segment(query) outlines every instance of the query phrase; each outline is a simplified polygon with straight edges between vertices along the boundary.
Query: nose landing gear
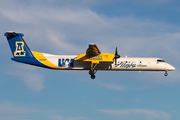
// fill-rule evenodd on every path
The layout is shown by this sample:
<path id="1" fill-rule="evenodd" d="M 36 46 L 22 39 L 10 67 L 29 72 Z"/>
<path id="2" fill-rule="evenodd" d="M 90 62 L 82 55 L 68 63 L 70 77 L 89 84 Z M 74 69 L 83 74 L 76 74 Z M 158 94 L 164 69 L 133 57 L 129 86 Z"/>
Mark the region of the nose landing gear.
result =
<path id="1" fill-rule="evenodd" d="M 166 70 L 164 75 L 167 76 L 168 76 L 167 70 Z"/>

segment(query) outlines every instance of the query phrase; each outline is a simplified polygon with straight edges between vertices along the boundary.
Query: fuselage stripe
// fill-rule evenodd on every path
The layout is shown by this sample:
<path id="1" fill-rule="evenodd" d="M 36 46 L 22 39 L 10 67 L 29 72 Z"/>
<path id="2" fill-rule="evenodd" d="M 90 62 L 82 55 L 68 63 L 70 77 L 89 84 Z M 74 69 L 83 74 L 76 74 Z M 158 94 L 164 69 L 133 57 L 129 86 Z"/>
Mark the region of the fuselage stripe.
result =
<path id="1" fill-rule="evenodd" d="M 32 52 L 33 54 L 36 59 L 41 63 L 51 68 L 58 69 L 62 69 L 62 68 L 55 65 L 50 62 L 43 54 L 44 53 L 33 51 Z"/>

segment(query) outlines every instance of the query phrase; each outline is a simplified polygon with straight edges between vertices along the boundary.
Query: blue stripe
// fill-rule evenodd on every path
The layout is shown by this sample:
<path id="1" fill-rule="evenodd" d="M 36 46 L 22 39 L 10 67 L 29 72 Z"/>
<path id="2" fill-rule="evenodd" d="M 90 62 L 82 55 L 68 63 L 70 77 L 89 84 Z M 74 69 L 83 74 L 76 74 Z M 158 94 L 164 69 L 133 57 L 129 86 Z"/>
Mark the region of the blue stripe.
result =
<path id="1" fill-rule="evenodd" d="M 39 62 L 36 58 L 32 57 L 28 58 L 20 58 L 14 57 L 16 58 L 12 58 L 12 60 L 19 62 L 28 64 L 38 66 L 52 69 L 52 68 L 45 65 Z"/>

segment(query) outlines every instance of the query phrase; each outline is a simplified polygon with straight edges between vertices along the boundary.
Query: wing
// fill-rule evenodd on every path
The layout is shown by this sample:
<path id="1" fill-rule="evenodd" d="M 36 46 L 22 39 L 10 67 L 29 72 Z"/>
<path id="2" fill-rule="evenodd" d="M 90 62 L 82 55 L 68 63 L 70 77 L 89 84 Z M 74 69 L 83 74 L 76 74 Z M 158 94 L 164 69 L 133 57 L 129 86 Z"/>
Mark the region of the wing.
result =
<path id="1" fill-rule="evenodd" d="M 102 53 L 100 51 L 98 48 L 95 44 L 89 44 L 89 47 L 86 51 L 86 56 L 90 56 L 88 57 L 92 56 L 96 56 Z"/>
<path id="2" fill-rule="evenodd" d="M 99 62 L 113 62 L 114 60 L 115 54 L 109 53 L 101 53 L 97 46 L 94 44 L 89 44 L 89 47 L 86 51 L 86 53 L 79 54 L 76 58 L 73 59 L 76 61 L 83 61 L 88 62 L 95 63 L 99 64 Z"/>

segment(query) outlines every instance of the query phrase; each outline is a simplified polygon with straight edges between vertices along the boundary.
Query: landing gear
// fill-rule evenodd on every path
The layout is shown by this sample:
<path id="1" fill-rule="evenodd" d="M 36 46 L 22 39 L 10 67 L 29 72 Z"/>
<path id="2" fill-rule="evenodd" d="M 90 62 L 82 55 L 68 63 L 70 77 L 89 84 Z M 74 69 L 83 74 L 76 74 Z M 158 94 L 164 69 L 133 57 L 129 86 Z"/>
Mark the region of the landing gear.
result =
<path id="1" fill-rule="evenodd" d="M 89 75 L 93 75 L 94 73 L 93 69 L 92 71 L 91 69 L 89 72 Z"/>
<path id="2" fill-rule="evenodd" d="M 164 75 L 167 76 L 168 76 L 167 70 L 166 70 Z"/>
<path id="3" fill-rule="evenodd" d="M 89 73 L 91 75 L 91 79 L 95 79 L 95 72 L 96 74 L 97 70 L 90 70 Z"/>
<path id="4" fill-rule="evenodd" d="M 93 73 L 91 76 L 91 79 L 95 79 L 95 75 Z"/>
<path id="5" fill-rule="evenodd" d="M 91 74 L 91 79 L 95 79 L 95 74 L 97 71 L 98 70 L 94 70 L 97 65 L 96 63 L 94 66 L 92 62 L 91 66 L 91 70 L 89 72 L 90 76 Z"/>

